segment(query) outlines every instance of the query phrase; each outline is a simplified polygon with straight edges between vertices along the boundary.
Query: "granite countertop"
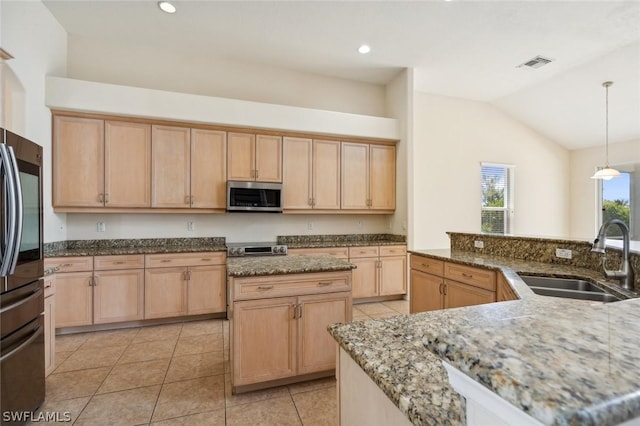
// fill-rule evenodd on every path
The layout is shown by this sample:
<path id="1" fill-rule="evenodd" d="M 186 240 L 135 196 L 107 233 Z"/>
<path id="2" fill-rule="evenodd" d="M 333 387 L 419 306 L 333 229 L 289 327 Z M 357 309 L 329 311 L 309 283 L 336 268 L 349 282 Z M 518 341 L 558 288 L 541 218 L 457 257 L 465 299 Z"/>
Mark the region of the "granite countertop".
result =
<path id="1" fill-rule="evenodd" d="M 120 239 L 98 240 L 76 240 L 45 244 L 45 257 L 93 256 L 110 255 L 143 254 L 172 253 L 207 252 L 226 251 L 225 237 L 205 237 L 203 238 L 168 238 L 146 239 Z"/>
<path id="2" fill-rule="evenodd" d="M 305 273 L 340 271 L 350 270 L 356 267 L 347 261 L 326 255 L 303 255 L 299 256 L 260 256 L 252 258 L 227 258 L 227 272 L 229 276 L 239 277 L 274 275 Z"/>
<path id="3" fill-rule="evenodd" d="M 415 424 L 458 424 L 464 417 L 462 400 L 448 385 L 447 376 L 439 361 L 443 359 L 470 377 L 544 424 L 612 425 L 640 416 L 640 353 L 637 342 L 640 331 L 640 298 L 605 304 L 535 295 L 515 273 L 522 272 L 544 275 L 576 276 L 601 281 L 595 272 L 584 269 L 446 250 L 426 250 L 413 253 L 474 266 L 480 265 L 501 270 L 521 300 L 510 301 L 330 326 L 329 331 L 338 342 L 408 418 Z M 624 297 L 637 297 L 637 293 L 620 290 Z"/>
<path id="4" fill-rule="evenodd" d="M 402 235 L 388 234 L 342 234 L 340 235 L 307 235 L 285 236 L 279 236 L 277 239 L 278 244 L 286 244 L 290 249 L 301 248 L 320 248 L 343 247 L 371 246 L 392 245 L 406 245 L 406 237 Z"/>

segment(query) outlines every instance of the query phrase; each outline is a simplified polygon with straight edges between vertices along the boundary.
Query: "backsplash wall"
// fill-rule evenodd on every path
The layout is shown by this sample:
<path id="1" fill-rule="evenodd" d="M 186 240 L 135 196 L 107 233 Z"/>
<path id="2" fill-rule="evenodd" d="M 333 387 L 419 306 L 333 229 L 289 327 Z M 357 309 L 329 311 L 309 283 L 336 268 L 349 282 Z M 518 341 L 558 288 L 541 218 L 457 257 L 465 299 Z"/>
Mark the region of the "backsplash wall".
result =
<path id="1" fill-rule="evenodd" d="M 67 214 L 66 240 L 153 238 L 191 238 L 215 235 L 225 237 L 228 242 L 274 241 L 278 235 L 354 234 L 367 233 L 365 234 L 388 233 L 391 215 L 322 215 L 255 213 L 229 213 L 221 214 Z M 100 221 L 105 224 L 105 232 L 97 232 L 97 225 Z M 193 222 L 194 230 L 188 231 L 188 222 Z"/>

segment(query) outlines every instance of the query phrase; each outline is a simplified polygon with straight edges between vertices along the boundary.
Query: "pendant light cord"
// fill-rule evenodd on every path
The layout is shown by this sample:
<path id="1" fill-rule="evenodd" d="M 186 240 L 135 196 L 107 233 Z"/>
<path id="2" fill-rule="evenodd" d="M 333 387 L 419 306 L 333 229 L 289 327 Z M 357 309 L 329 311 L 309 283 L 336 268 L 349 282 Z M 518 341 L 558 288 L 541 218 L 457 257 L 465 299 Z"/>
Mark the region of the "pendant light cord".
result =
<path id="1" fill-rule="evenodd" d="M 608 133 L 609 125 L 609 96 L 608 94 L 609 88 L 614 82 L 608 81 L 603 83 L 606 92 L 605 103 L 605 110 L 606 116 L 605 121 L 606 155 L 606 168 L 609 169 L 608 154 L 609 156 L 609 137 Z"/>

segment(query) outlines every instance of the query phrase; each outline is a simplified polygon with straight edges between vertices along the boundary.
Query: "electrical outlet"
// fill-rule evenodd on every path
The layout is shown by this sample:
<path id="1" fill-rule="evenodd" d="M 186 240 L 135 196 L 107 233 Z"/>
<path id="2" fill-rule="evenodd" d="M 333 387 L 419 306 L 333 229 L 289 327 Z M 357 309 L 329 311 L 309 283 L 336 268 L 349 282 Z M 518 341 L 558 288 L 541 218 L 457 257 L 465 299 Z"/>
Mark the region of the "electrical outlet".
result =
<path id="1" fill-rule="evenodd" d="M 313 230 L 313 222 L 308 222 L 307 225 L 307 229 L 309 230 Z"/>
<path id="2" fill-rule="evenodd" d="M 97 222 L 97 232 L 105 232 L 106 230 L 106 226 L 104 222 Z"/>
<path id="3" fill-rule="evenodd" d="M 474 247 L 476 248 L 483 249 L 484 247 L 484 242 L 481 240 L 475 240 L 474 243 Z"/>
<path id="4" fill-rule="evenodd" d="M 567 259 L 572 259 L 572 250 L 568 249 L 564 249 L 556 248 L 555 254 L 557 256 L 555 257 Z"/>
<path id="5" fill-rule="evenodd" d="M 190 231 L 194 231 L 195 227 L 195 225 L 193 221 L 189 221 L 188 223 L 187 221 L 187 230 Z"/>
<path id="6" fill-rule="evenodd" d="M 357 223 L 357 227 L 358 229 L 362 229 L 363 228 L 363 224 L 361 220 L 358 220 Z"/>

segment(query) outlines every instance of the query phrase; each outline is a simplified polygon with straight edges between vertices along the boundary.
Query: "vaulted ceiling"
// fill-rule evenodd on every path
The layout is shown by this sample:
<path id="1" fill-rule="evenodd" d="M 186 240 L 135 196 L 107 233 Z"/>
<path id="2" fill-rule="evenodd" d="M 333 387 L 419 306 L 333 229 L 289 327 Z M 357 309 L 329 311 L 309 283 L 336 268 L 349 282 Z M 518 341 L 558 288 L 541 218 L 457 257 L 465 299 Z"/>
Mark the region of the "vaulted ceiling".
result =
<path id="1" fill-rule="evenodd" d="M 384 85 L 406 67 L 415 68 L 415 89 L 424 92 L 489 102 L 570 150 L 601 144 L 604 138 L 604 90 L 600 84 L 608 79 L 616 82 L 610 90 L 610 138 L 612 143 L 640 138 L 640 1 L 365 1 L 175 1 L 178 12 L 172 15 L 160 13 L 155 1 L 43 1 L 69 34 L 123 42 L 165 46 L 168 50 L 190 48 L 246 62 L 253 62 Z M 536 69 L 517 66 L 538 54 L 554 60 L 549 65 Z M 364 42 L 373 48 L 368 55 L 357 54 L 357 48 Z"/>

